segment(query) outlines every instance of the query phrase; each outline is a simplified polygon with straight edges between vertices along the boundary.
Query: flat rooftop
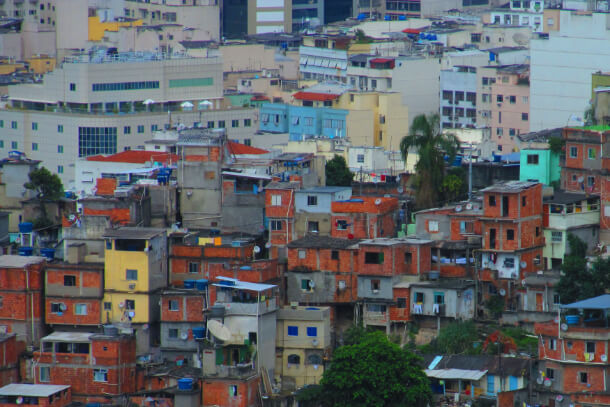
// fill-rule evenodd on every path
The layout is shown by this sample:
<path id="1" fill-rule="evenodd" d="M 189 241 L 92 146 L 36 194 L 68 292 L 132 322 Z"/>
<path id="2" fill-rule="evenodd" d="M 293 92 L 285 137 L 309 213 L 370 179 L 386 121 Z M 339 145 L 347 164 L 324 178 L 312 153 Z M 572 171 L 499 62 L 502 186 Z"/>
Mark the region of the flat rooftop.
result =
<path id="1" fill-rule="evenodd" d="M 92 333 L 76 332 L 54 332 L 51 334 L 46 336 L 41 339 L 43 341 L 51 341 L 72 342 L 90 342 L 90 338 L 96 334 Z"/>
<path id="2" fill-rule="evenodd" d="M 166 229 L 156 228 L 132 227 L 124 227 L 116 229 L 107 229 L 102 237 L 106 238 L 133 239 L 150 239 L 159 235 L 166 233 Z"/>
<path id="3" fill-rule="evenodd" d="M 71 387 L 67 385 L 57 385 L 35 384 L 22 384 L 12 383 L 0 388 L 0 396 L 19 396 L 42 397 L 48 397 Z"/>
<path id="4" fill-rule="evenodd" d="M 25 267 L 29 265 L 41 263 L 47 259 L 45 257 L 37 256 L 30 256 L 8 255 L 0 256 L 0 268 L 21 268 Z"/>

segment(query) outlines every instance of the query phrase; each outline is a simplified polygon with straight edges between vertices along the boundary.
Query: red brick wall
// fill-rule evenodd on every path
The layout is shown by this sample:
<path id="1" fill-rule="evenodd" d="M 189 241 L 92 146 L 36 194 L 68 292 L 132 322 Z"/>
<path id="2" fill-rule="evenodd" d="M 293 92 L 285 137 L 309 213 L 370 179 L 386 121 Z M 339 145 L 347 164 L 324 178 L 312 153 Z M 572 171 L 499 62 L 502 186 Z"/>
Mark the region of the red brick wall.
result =
<path id="1" fill-rule="evenodd" d="M 82 273 L 82 287 L 103 287 L 103 276 L 101 272 L 97 271 L 90 271 L 75 269 L 55 269 L 51 267 L 47 267 L 46 272 L 46 283 L 51 284 L 64 285 L 64 276 L 68 275 L 76 277 L 76 286 L 81 286 L 81 280 L 80 273 Z"/>
<path id="2" fill-rule="evenodd" d="M 101 300 L 97 299 L 71 298 L 59 297 L 47 297 L 45 300 L 45 324 L 84 325 L 99 325 L 101 320 Z M 60 314 L 51 312 L 51 303 L 62 303 L 66 304 L 66 310 Z M 75 304 L 87 304 L 87 315 L 75 315 Z"/>
<path id="3" fill-rule="evenodd" d="M 27 267 L 29 274 L 29 287 L 26 283 L 26 269 L 8 268 L 0 268 L 0 290 L 9 290 L 14 291 L 25 290 L 27 286 L 30 290 L 41 290 L 43 286 L 43 267 L 46 263 L 43 262 L 31 265 Z"/>
<path id="4" fill-rule="evenodd" d="M 241 381 L 237 380 L 233 381 L 229 379 L 225 380 L 204 380 L 202 387 L 203 402 L 203 406 L 234 407 L 252 407 L 258 405 L 259 401 L 257 397 L 258 391 L 258 386 L 259 378 L 258 377 L 245 381 Z M 237 385 L 237 396 L 233 397 L 229 395 L 229 385 Z"/>
<path id="5" fill-rule="evenodd" d="M 8 337 L 0 343 L 0 387 L 11 383 L 15 383 L 19 382 L 19 370 L 18 357 L 20 352 L 18 348 L 15 335 Z"/>
<path id="6" fill-rule="evenodd" d="M 177 322 L 181 321 L 196 322 L 203 322 L 204 299 L 202 295 L 192 296 L 168 295 L 163 295 L 161 301 L 162 301 L 161 310 L 161 321 L 173 321 Z M 169 304 L 172 300 L 178 302 L 179 309 L 176 311 L 171 311 L 169 308 Z M 186 319 L 184 317 L 186 309 Z"/>
<path id="7" fill-rule="evenodd" d="M 600 186 L 600 221 L 600 229 L 605 230 L 610 228 L 610 217 L 605 216 L 605 206 L 610 204 L 610 177 L 601 177 Z"/>
<path id="8" fill-rule="evenodd" d="M 265 189 L 265 210 L 267 218 L 287 218 L 285 217 L 294 218 L 294 209 L 295 201 L 294 190 L 290 189 Z M 276 206 L 272 205 L 272 195 L 281 195 L 281 205 Z"/>
<path id="9" fill-rule="evenodd" d="M 406 304 L 405 308 L 399 308 L 395 306 L 390 306 L 389 309 L 390 321 L 410 321 L 410 288 L 393 288 L 393 297 L 395 304 L 398 298 L 406 298 Z"/>

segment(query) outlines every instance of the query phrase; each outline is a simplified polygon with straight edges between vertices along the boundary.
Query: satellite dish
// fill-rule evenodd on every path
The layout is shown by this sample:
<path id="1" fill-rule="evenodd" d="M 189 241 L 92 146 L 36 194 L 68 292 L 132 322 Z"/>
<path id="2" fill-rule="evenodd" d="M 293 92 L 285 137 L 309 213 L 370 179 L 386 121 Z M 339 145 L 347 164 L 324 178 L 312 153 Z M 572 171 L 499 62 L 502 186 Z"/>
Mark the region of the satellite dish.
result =
<path id="1" fill-rule="evenodd" d="M 261 248 L 258 246 L 254 246 L 253 251 L 253 252 L 258 254 L 259 253 L 261 252 Z"/>
<path id="2" fill-rule="evenodd" d="M 603 362 L 607 362 L 607 356 L 606 354 L 602 354 L 600 357 L 601 361 Z"/>
<path id="3" fill-rule="evenodd" d="M 313 338 L 312 343 L 313 346 L 317 346 L 319 343 L 320 342 L 316 339 L 314 339 Z"/>
<path id="4" fill-rule="evenodd" d="M 183 340 L 187 340 L 188 338 L 188 333 L 186 332 L 182 332 L 181 335 L 181 339 Z"/>
<path id="5" fill-rule="evenodd" d="M 135 317 L 135 313 L 134 311 L 130 311 L 128 314 L 128 315 L 130 318 L 134 318 Z"/>
<path id="6" fill-rule="evenodd" d="M 547 387 L 547 388 L 551 386 L 552 382 L 550 379 L 546 378 L 544 381 L 544 386 Z"/>
<path id="7" fill-rule="evenodd" d="M 523 46 L 528 44 L 529 40 L 528 36 L 522 33 L 515 33 L 512 38 L 515 42 L 520 45 Z"/>
<path id="8" fill-rule="evenodd" d="M 501 296 L 505 296 L 506 294 L 506 290 L 502 288 L 503 289 L 500 289 L 499 293 Z"/>
<path id="9" fill-rule="evenodd" d="M 265 245 L 266 248 L 268 249 L 272 247 L 272 246 L 271 242 L 267 242 Z"/>
<path id="10" fill-rule="evenodd" d="M 312 280 L 310 280 L 308 286 L 309 284 L 309 287 L 313 289 L 314 287 L 315 289 L 315 282 Z"/>
<path id="11" fill-rule="evenodd" d="M 539 376 L 536 380 L 536 382 L 540 385 L 542 385 L 544 380 L 543 377 Z"/>
<path id="12" fill-rule="evenodd" d="M 466 203 L 466 208 L 467 210 L 471 210 L 473 207 L 474 206 L 470 203 L 468 203 L 467 205 Z"/>
<path id="13" fill-rule="evenodd" d="M 190 101 L 186 101 L 180 104 L 182 105 L 179 105 L 183 108 L 190 108 L 194 107 L 193 103 L 189 102 Z"/>
<path id="14" fill-rule="evenodd" d="M 462 207 L 461 205 L 457 205 L 455 208 L 456 213 L 457 212 L 461 212 L 462 211 Z"/>
<path id="15" fill-rule="evenodd" d="M 67 309 L 67 307 L 65 303 L 61 303 L 60 306 L 60 308 L 62 311 L 66 311 Z"/>
<path id="16" fill-rule="evenodd" d="M 380 205 L 382 201 L 381 198 L 377 198 L 377 200 L 376 198 L 374 202 L 375 204 L 376 205 Z"/>
<path id="17" fill-rule="evenodd" d="M 578 182 L 580 183 L 584 182 L 584 178 L 585 177 L 581 176 L 578 178 Z"/>
<path id="18" fill-rule="evenodd" d="M 400 194 L 402 194 L 404 191 L 403 187 L 401 186 L 400 185 L 397 189 L 397 192 Z"/>
<path id="19" fill-rule="evenodd" d="M 521 268 L 526 268 L 527 266 L 527 262 L 523 261 L 521 261 L 520 264 Z"/>
<path id="20" fill-rule="evenodd" d="M 228 341 L 231 337 L 231 333 L 229 329 L 220 322 L 215 320 L 208 320 L 207 327 L 209 331 L 213 336 L 222 341 Z"/>
<path id="21" fill-rule="evenodd" d="M 73 222 L 76 218 L 77 217 L 73 214 L 70 214 L 68 218 L 69 220 L 69 221 Z"/>
<path id="22" fill-rule="evenodd" d="M 23 402 L 23 397 L 19 396 L 18 398 L 17 396 L 16 403 L 17 404 L 22 404 Z"/>
<path id="23" fill-rule="evenodd" d="M 524 278 L 521 282 L 522 286 L 525 286 L 526 285 L 526 281 Z"/>
<path id="24" fill-rule="evenodd" d="M 147 99 L 141 103 L 145 104 L 143 105 L 148 105 L 156 103 L 155 102 L 155 101 L 151 99 Z"/>
<path id="25" fill-rule="evenodd" d="M 563 400 L 563 396 L 561 395 L 557 395 L 556 400 L 558 402 L 562 402 Z"/>
<path id="26" fill-rule="evenodd" d="M 568 325 L 566 323 L 562 323 L 560 326 L 562 331 L 568 331 Z"/>
<path id="27" fill-rule="evenodd" d="M 125 307 L 125 303 L 124 302 L 120 302 L 118 305 L 121 309 Z"/>

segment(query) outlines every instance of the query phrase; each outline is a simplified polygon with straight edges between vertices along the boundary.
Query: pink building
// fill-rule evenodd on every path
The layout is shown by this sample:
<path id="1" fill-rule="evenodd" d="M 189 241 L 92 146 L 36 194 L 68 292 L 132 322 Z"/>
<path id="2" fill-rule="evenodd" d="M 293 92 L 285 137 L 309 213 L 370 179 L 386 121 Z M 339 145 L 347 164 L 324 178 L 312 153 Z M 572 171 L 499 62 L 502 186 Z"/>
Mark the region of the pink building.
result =
<path id="1" fill-rule="evenodd" d="M 498 67 L 496 71 L 496 81 L 491 87 L 491 140 L 497 144 L 497 154 L 506 154 L 517 151 L 515 137 L 520 134 L 529 132 L 529 96 L 530 92 L 529 81 L 529 65 L 508 65 L 502 67 Z"/>

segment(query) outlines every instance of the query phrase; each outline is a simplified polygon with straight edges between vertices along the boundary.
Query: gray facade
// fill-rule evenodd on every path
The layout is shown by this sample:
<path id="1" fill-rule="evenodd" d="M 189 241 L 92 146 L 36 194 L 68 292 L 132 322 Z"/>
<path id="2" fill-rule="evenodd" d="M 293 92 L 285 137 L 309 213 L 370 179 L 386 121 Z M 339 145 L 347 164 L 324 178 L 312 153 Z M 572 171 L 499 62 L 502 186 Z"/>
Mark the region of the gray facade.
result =
<path id="1" fill-rule="evenodd" d="M 417 315 L 428 316 L 438 316 L 466 320 L 474 318 L 475 312 L 475 288 L 474 283 L 466 283 L 441 282 L 437 283 L 420 283 L 411 285 L 411 314 L 417 316 Z"/>
<path id="2" fill-rule="evenodd" d="M 336 273 L 330 272 L 306 272 L 286 271 L 287 289 L 287 296 L 288 302 L 311 303 L 321 304 L 334 302 L 335 293 L 337 289 L 336 284 Z M 303 289 L 303 280 L 312 281 L 313 283 L 307 283 L 307 289 Z"/>
<path id="3" fill-rule="evenodd" d="M 450 70 L 440 70 L 440 109 L 439 113 L 442 128 L 454 128 L 471 127 L 476 126 L 476 120 L 477 78 L 476 67 L 462 66 L 457 66 Z"/>
<path id="4" fill-rule="evenodd" d="M 338 201 L 350 199 L 352 194 L 352 190 L 351 187 L 320 187 L 318 188 L 313 188 L 296 191 L 295 196 L 295 210 L 298 212 L 321 213 L 325 213 L 327 214 L 331 212 L 331 203 L 334 201 Z"/>
<path id="5" fill-rule="evenodd" d="M 393 285 L 393 278 L 386 276 L 366 276 L 358 275 L 358 298 L 368 300 L 382 300 L 391 301 L 393 298 L 393 293 L 392 289 Z"/>

